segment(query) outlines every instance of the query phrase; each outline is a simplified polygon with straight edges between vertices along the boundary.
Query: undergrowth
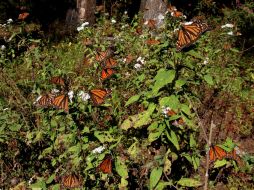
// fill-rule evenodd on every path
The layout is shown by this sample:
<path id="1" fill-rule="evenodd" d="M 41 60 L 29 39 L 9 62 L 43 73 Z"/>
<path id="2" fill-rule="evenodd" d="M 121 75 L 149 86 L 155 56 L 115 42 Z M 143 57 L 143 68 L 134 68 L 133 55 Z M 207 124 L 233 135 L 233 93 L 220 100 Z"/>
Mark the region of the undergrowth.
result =
<path id="1" fill-rule="evenodd" d="M 128 17 L 123 16 L 123 20 L 115 23 L 104 17 L 93 27 L 87 26 L 79 33 L 74 41 L 67 40 L 48 46 L 42 46 L 40 40 L 24 38 L 23 46 L 28 48 L 18 56 L 15 55 L 15 43 L 7 49 L 1 49 L 0 98 L 0 111 L 1 183 L 0 188 L 12 187 L 19 183 L 31 187 L 38 187 L 44 189 L 62 189 L 61 177 L 74 173 L 82 178 L 82 186 L 86 189 L 164 189 L 178 189 L 201 187 L 205 174 L 205 160 L 208 149 L 207 142 L 211 123 L 216 124 L 212 136 L 212 144 L 220 144 L 230 151 L 236 146 L 240 146 L 241 164 L 233 160 L 224 159 L 209 167 L 209 186 L 214 187 L 221 185 L 234 188 L 253 188 L 253 150 L 244 143 L 244 139 L 249 139 L 249 143 L 253 143 L 253 103 L 254 97 L 253 84 L 254 78 L 252 57 L 246 57 L 242 48 L 238 46 L 241 30 L 236 26 L 243 27 L 243 23 L 234 19 L 234 28 L 220 28 L 221 25 L 231 21 L 229 16 L 222 20 L 210 20 L 217 25 L 211 30 L 205 33 L 195 44 L 181 52 L 176 52 L 175 46 L 176 36 L 174 29 L 179 27 L 180 20 L 167 15 L 164 26 L 156 30 L 142 25 L 142 34 L 136 29 L 141 27 L 139 17 L 135 18 L 131 23 L 124 22 Z M 53 76 L 61 76 L 68 83 L 65 88 L 65 92 L 74 91 L 74 97 L 69 103 L 69 113 L 52 108 L 40 108 L 36 106 L 36 97 L 60 87 L 49 82 Z M 100 80 L 101 63 L 95 60 L 96 51 L 104 51 L 109 48 L 113 51 L 112 58 L 117 61 L 116 73 L 110 78 L 104 81 Z M 91 100 L 83 100 L 79 92 L 87 93 L 94 88 L 106 88 L 112 91 L 101 106 L 94 106 Z M 113 162 L 113 172 L 107 175 L 97 170 L 106 155 L 111 155 Z M 148 39 L 156 39 L 159 43 L 152 45 L 148 44 Z M 253 21 L 253 13 L 247 17 Z M 102 151 L 95 151 L 99 146 Z M 234 35 L 228 35 L 231 30 Z"/>

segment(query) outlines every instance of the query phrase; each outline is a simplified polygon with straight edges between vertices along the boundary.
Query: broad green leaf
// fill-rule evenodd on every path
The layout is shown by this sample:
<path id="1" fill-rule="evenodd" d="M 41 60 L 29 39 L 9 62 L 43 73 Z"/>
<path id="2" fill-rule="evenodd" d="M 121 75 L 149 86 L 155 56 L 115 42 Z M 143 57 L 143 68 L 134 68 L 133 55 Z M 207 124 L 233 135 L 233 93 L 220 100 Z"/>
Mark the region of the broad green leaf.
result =
<path id="1" fill-rule="evenodd" d="M 191 112 L 189 106 L 185 104 L 181 104 L 181 111 L 182 111 L 189 116 L 190 114 L 191 116 Z"/>
<path id="2" fill-rule="evenodd" d="M 52 186 L 52 190 L 60 190 L 60 184 L 56 184 Z"/>
<path id="3" fill-rule="evenodd" d="M 208 75 L 204 75 L 204 79 L 209 85 L 213 85 L 214 83 L 213 79 L 211 75 L 207 74 Z"/>
<path id="4" fill-rule="evenodd" d="M 109 142 L 113 142 L 115 140 L 111 135 L 109 131 L 96 131 L 95 130 L 94 135 L 101 143 Z"/>
<path id="5" fill-rule="evenodd" d="M 180 88 L 184 85 L 186 84 L 186 80 L 178 79 L 180 80 L 176 80 L 175 84 L 175 88 Z"/>
<path id="6" fill-rule="evenodd" d="M 122 178 L 127 179 L 128 177 L 128 170 L 126 165 L 123 159 L 120 159 L 122 158 L 118 156 L 116 159 L 115 163 L 115 167 L 117 172 Z"/>
<path id="7" fill-rule="evenodd" d="M 54 174 L 53 174 L 47 179 L 46 183 L 49 184 L 53 181 L 56 175 Z"/>
<path id="8" fill-rule="evenodd" d="M 163 170 L 165 174 L 169 175 L 171 173 L 171 169 L 172 163 L 166 156 L 164 163 L 164 167 Z"/>
<path id="9" fill-rule="evenodd" d="M 164 130 L 166 126 L 164 124 L 160 124 L 159 127 L 157 123 L 153 123 L 152 125 L 155 124 L 153 125 L 158 127 L 156 129 L 152 129 L 152 131 L 150 127 L 150 131 L 148 127 L 149 132 L 148 141 L 151 142 L 152 142 L 156 140 L 160 137 Z"/>
<path id="10" fill-rule="evenodd" d="M 169 107 L 175 111 L 177 111 L 180 107 L 181 106 L 180 102 L 176 96 L 174 95 L 172 95 L 168 97 L 165 97 L 159 100 L 160 107 Z"/>
<path id="11" fill-rule="evenodd" d="M 163 172 L 163 168 L 161 167 L 157 168 L 153 168 L 152 172 L 151 170 L 150 179 L 150 188 L 148 189 L 152 189 L 151 190 L 155 188 L 159 181 L 161 177 Z"/>
<path id="12" fill-rule="evenodd" d="M 220 160 L 216 160 L 214 164 L 214 168 L 218 168 L 226 165 L 227 163 L 228 162 L 224 159 Z"/>
<path id="13" fill-rule="evenodd" d="M 155 190 L 165 190 L 166 188 L 164 187 L 168 186 L 172 186 L 173 184 L 174 183 L 170 180 L 169 182 L 160 181 L 156 187 Z"/>
<path id="14" fill-rule="evenodd" d="M 121 183 L 119 185 L 119 189 L 126 189 L 127 185 L 128 187 L 128 182 L 125 178 L 121 178 Z"/>
<path id="15" fill-rule="evenodd" d="M 154 79 L 155 81 L 155 83 L 153 87 L 152 86 L 152 91 L 154 94 L 158 93 L 159 90 L 166 85 L 170 83 L 174 80 L 175 76 L 175 70 L 170 70 L 160 69 L 157 73 L 157 74 Z"/>
<path id="16" fill-rule="evenodd" d="M 192 162 L 195 170 L 197 170 L 199 168 L 200 164 L 200 158 L 198 156 L 194 155 L 192 157 Z"/>
<path id="17" fill-rule="evenodd" d="M 81 146 L 78 142 L 78 144 L 73 146 L 69 148 L 68 147 L 68 152 L 72 152 L 77 154 L 80 153 L 81 149 Z"/>
<path id="18" fill-rule="evenodd" d="M 136 157 L 139 152 L 139 150 L 137 146 L 138 142 L 137 141 L 135 142 L 128 148 L 128 152 L 132 158 L 136 158 Z"/>
<path id="19" fill-rule="evenodd" d="M 141 95 L 135 95 L 130 98 L 129 99 L 126 103 L 125 106 L 127 106 L 139 100 L 140 96 Z"/>
<path id="20" fill-rule="evenodd" d="M 145 111 L 135 115 L 129 117 L 128 119 L 124 120 L 120 127 L 125 130 L 129 130 L 128 129 L 133 127 L 134 128 L 138 128 L 143 126 L 146 125 L 150 124 L 152 120 L 150 117 L 154 111 L 156 107 L 156 105 L 154 104 L 149 104 L 148 110 Z"/>
<path id="21" fill-rule="evenodd" d="M 46 190 L 47 188 L 46 189 L 46 185 L 45 181 L 39 181 L 35 183 L 30 185 L 29 187 L 35 190 Z"/>
<path id="22" fill-rule="evenodd" d="M 14 124 L 10 126 L 9 125 L 9 129 L 14 132 L 19 131 L 20 130 L 22 126 L 18 124 Z"/>
<path id="23" fill-rule="evenodd" d="M 191 178 L 183 178 L 179 180 L 177 184 L 182 186 L 189 187 L 197 187 L 202 185 L 203 184 L 199 181 L 195 179 Z"/>
<path id="24" fill-rule="evenodd" d="M 172 144 L 177 148 L 175 149 L 180 150 L 180 148 L 179 144 L 178 139 L 174 131 L 172 130 L 171 129 L 170 134 L 167 132 L 166 131 L 167 138 L 168 138 L 171 143 L 172 141 Z"/>

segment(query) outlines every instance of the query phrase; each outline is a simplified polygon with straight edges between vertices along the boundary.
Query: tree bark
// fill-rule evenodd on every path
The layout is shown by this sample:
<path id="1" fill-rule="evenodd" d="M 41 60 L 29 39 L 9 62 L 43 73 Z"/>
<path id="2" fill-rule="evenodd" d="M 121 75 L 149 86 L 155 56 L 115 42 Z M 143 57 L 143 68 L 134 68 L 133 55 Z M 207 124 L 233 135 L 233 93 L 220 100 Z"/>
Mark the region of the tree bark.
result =
<path id="1" fill-rule="evenodd" d="M 80 22 L 89 22 L 89 24 L 94 24 L 95 22 L 95 16 L 94 12 L 95 14 L 96 4 L 96 0 L 77 0 L 77 4 L 78 16 Z"/>

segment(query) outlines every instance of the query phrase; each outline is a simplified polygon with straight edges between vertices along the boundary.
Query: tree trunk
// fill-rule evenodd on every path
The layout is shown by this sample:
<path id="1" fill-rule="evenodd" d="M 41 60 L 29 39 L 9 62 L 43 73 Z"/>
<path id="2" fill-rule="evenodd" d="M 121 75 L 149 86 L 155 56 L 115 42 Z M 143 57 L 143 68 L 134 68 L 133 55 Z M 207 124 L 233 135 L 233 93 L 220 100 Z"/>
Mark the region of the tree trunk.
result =
<path id="1" fill-rule="evenodd" d="M 151 19 L 156 21 L 157 22 L 156 26 L 159 27 L 162 23 L 163 21 L 157 17 L 160 15 L 162 15 L 164 16 L 167 10 L 167 4 L 162 0 L 146 0 L 144 11 L 144 17 L 143 17 L 145 21 L 146 21 Z"/>
<path id="2" fill-rule="evenodd" d="M 95 14 L 96 4 L 96 0 L 77 0 L 77 7 L 78 13 L 78 17 L 81 23 L 82 22 L 89 22 L 89 24 L 94 24 L 95 22 L 95 16 L 94 12 Z"/>

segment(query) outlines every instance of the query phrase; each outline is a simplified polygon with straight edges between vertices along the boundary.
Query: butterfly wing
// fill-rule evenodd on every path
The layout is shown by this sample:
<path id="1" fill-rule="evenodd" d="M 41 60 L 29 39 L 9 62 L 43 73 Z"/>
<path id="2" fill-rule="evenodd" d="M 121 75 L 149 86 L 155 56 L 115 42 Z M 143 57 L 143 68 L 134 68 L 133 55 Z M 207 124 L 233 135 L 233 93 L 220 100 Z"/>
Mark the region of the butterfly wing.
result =
<path id="1" fill-rule="evenodd" d="M 52 105 L 59 109 L 63 109 L 64 111 L 68 113 L 69 109 L 68 104 L 69 99 L 68 101 L 68 96 L 64 94 L 60 95 L 54 98 L 54 99 L 52 103 Z"/>
<path id="2" fill-rule="evenodd" d="M 51 106 L 54 98 L 54 95 L 52 94 L 46 94 L 42 96 L 41 96 L 37 102 L 36 103 L 37 106 L 42 107 L 47 107 Z"/>
<path id="3" fill-rule="evenodd" d="M 105 68 L 113 68 L 117 66 L 117 61 L 112 58 L 110 58 L 106 60 L 102 66 Z"/>
<path id="4" fill-rule="evenodd" d="M 65 82 L 63 78 L 58 76 L 56 77 L 52 77 L 50 81 L 51 83 L 63 86 L 65 85 Z"/>
<path id="5" fill-rule="evenodd" d="M 112 173 L 112 159 L 109 155 L 107 158 L 103 160 L 101 164 L 99 165 L 98 169 L 104 173 L 108 173 L 106 174 Z"/>
<path id="6" fill-rule="evenodd" d="M 81 181 L 79 177 L 74 174 L 70 174 L 72 175 L 64 176 L 62 179 L 62 185 L 67 188 L 77 188 L 81 186 Z"/>
<path id="7" fill-rule="evenodd" d="M 111 49 L 107 49 L 106 51 L 101 51 L 96 53 L 96 58 L 95 56 L 96 61 L 101 62 L 105 60 L 105 59 L 111 55 Z"/>
<path id="8" fill-rule="evenodd" d="M 111 77 L 115 72 L 115 70 L 110 68 L 106 68 L 102 70 L 101 75 L 101 80 L 105 80 Z"/>
<path id="9" fill-rule="evenodd" d="M 183 25 L 181 30 L 179 30 L 178 35 L 178 39 L 176 45 L 176 47 L 177 51 L 181 51 L 184 48 L 189 46 L 195 42 L 197 41 L 197 40 L 203 32 L 207 31 L 209 28 L 207 24 L 198 20 L 188 25 Z"/>
<path id="10" fill-rule="evenodd" d="M 90 91 L 90 95 L 94 105 L 96 106 L 101 104 L 105 101 L 104 100 L 108 94 L 107 90 L 103 89 L 95 89 Z"/>
<path id="11" fill-rule="evenodd" d="M 222 160 L 222 159 L 227 157 L 227 152 L 225 150 L 218 146 L 211 146 L 209 152 L 209 157 L 211 162 L 213 162 L 217 160 L 218 158 L 218 160 Z"/>

